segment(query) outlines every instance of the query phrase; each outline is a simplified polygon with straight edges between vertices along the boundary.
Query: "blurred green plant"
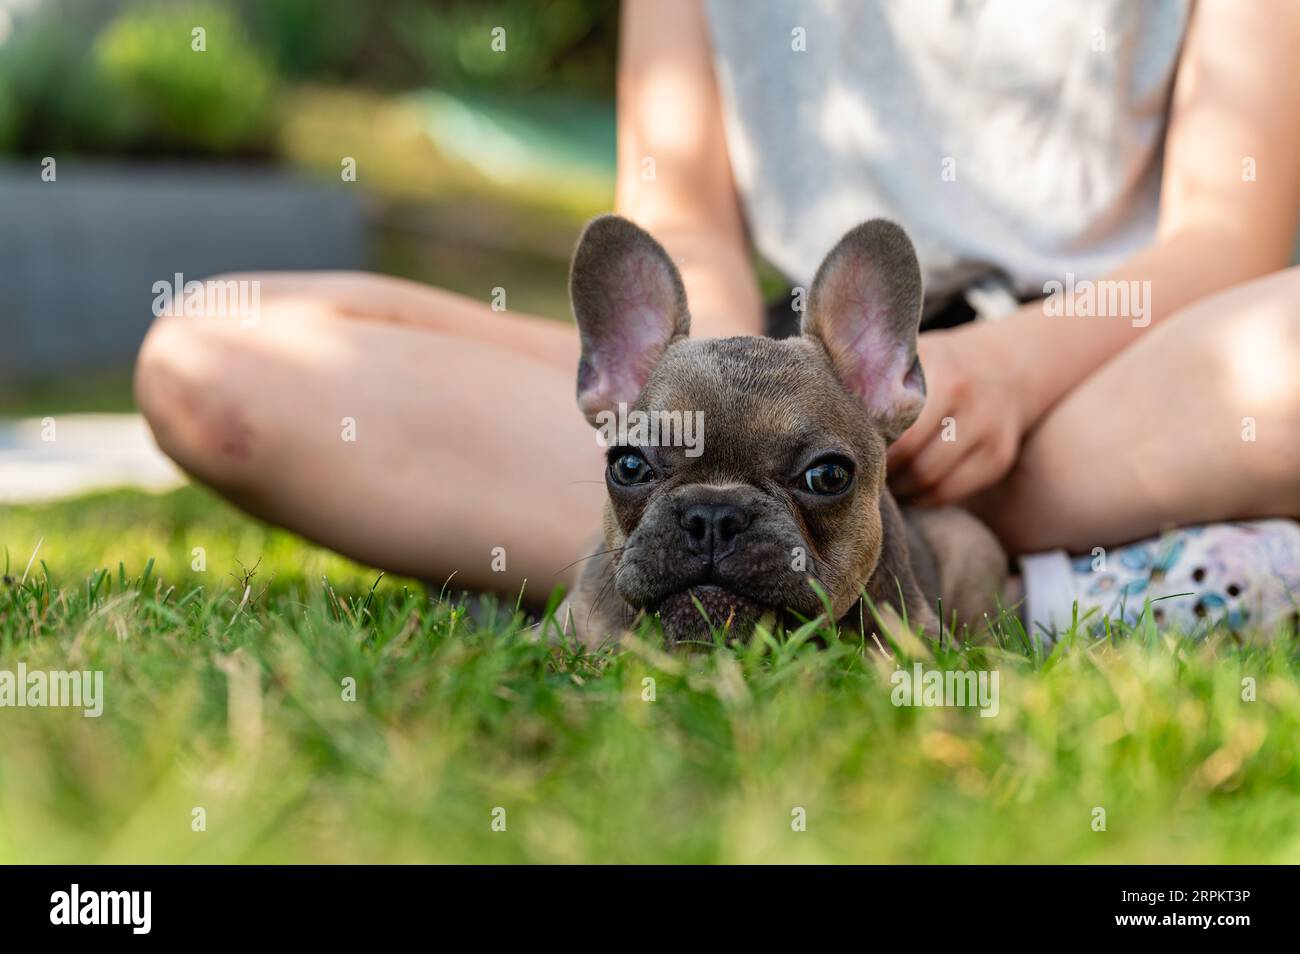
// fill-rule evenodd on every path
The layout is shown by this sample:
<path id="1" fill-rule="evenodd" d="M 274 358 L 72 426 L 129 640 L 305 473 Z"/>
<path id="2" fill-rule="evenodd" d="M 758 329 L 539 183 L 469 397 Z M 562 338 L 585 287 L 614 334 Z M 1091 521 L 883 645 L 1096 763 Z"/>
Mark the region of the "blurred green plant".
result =
<path id="1" fill-rule="evenodd" d="M 11 91 L 0 84 L 0 152 L 5 152 L 12 148 L 18 137 L 18 108 Z"/>
<path id="2" fill-rule="evenodd" d="M 381 4 L 364 4 L 351 0 L 233 0 L 250 29 L 283 77 L 318 83 L 344 81 L 375 88 L 398 89 L 434 86 L 485 93 L 522 92 L 537 89 L 609 97 L 613 88 L 618 5 L 609 0 L 386 0 Z M 505 33 L 494 38 L 493 31 L 499 26 Z"/>
<path id="3" fill-rule="evenodd" d="M 165 6 L 142 2 L 125 5 L 99 29 L 85 3 L 50 4 L 0 49 L 0 148 L 32 153 L 59 149 L 97 153 L 140 153 L 196 155 L 265 154 L 272 140 L 275 79 L 271 68 L 240 20 L 227 8 L 207 2 Z M 70 29 L 65 15 L 89 29 Z"/>
<path id="4" fill-rule="evenodd" d="M 434 85 L 455 89 L 508 89 L 515 92 L 545 87 L 608 93 L 613 85 L 617 4 L 590 0 L 517 0 L 485 4 L 460 0 L 435 4 L 413 0 L 401 0 L 392 4 L 388 20 L 392 34 Z"/>
<path id="5" fill-rule="evenodd" d="M 0 120 L 0 149 L 25 152 L 71 146 L 69 132 L 81 124 L 74 104 L 90 98 L 77 90 L 90 85 L 86 80 L 86 54 L 89 41 L 62 26 L 51 16 L 42 16 L 21 26 L 0 50 L 0 101 L 6 117 Z"/>
<path id="6" fill-rule="evenodd" d="M 613 89 L 617 5 L 605 0 L 493 0 L 390 0 L 382 5 L 333 0 L 48 0 L 18 19 L 12 36 L 0 46 L 0 151 L 42 156 L 57 151 L 115 155 L 256 155 L 270 153 L 277 141 L 277 92 L 287 79 L 297 85 L 346 83 L 377 91 L 437 87 L 459 94 L 522 100 L 519 108 L 532 112 L 541 96 L 608 102 Z M 196 26 L 206 30 L 204 52 L 191 48 Z"/>
<path id="7" fill-rule="evenodd" d="M 228 11 L 210 4 L 179 7 L 129 9 L 97 37 L 90 56 L 105 93 L 116 103 L 114 138 L 131 150 L 147 147 L 169 151 L 215 153 L 265 152 L 272 125 L 273 77 L 263 55 L 257 50 L 239 20 Z"/>
<path id="8" fill-rule="evenodd" d="M 364 71 L 368 63 L 366 48 L 376 28 L 378 6 L 359 3 L 354 0 L 241 0 L 238 6 L 245 22 L 282 77 L 316 81 L 349 79 Z"/>

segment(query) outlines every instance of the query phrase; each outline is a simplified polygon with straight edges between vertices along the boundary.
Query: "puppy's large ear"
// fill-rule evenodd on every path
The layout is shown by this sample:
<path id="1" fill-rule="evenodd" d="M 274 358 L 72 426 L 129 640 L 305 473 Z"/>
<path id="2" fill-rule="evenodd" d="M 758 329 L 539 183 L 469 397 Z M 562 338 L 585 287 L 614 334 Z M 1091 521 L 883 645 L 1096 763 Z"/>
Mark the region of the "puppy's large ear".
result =
<path id="1" fill-rule="evenodd" d="M 919 416 L 925 400 L 925 385 L 916 347 L 922 302 L 922 280 L 915 249 L 901 226 L 887 220 L 873 219 L 852 229 L 835 246 L 817 270 L 801 330 L 804 336 L 822 342 L 843 385 L 861 400 L 891 443 Z"/>
<path id="2" fill-rule="evenodd" d="M 570 296 L 580 335 L 582 350 L 577 379 L 578 406 L 594 426 L 598 412 L 617 409 L 619 402 L 633 403 L 668 345 L 689 334 L 689 316 L 681 276 L 666 252 L 649 234 L 626 219 L 607 214 L 591 221 L 584 230 L 575 253 L 570 274 Z"/>

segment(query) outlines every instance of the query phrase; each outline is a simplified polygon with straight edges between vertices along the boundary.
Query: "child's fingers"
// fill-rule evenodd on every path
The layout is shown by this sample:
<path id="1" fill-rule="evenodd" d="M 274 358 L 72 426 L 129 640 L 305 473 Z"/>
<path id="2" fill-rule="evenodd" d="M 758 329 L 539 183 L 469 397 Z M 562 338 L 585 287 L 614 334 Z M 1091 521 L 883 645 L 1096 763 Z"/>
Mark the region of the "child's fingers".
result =
<path id="1" fill-rule="evenodd" d="M 926 405 L 916 422 L 909 428 L 887 449 L 887 466 L 892 470 L 903 470 L 909 463 L 938 433 L 938 423 L 944 415 L 937 401 Z"/>
<path id="2" fill-rule="evenodd" d="M 915 501 L 917 505 L 929 507 L 954 504 L 990 486 L 1000 478 L 998 460 L 991 447 L 982 446 L 967 455 L 928 490 L 920 494 Z"/>
<path id="3" fill-rule="evenodd" d="M 910 462 L 890 478 L 890 485 L 899 496 L 910 497 L 925 493 L 936 486 L 968 456 L 974 453 L 975 447 L 970 444 L 959 445 L 954 442 L 943 441 L 937 431 Z"/>

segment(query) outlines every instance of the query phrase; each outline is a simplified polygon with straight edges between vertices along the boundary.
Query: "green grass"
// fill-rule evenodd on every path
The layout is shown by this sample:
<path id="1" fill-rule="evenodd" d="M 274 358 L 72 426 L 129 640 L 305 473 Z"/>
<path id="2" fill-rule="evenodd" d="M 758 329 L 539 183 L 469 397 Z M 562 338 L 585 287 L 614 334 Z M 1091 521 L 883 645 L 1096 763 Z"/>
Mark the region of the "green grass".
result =
<path id="1" fill-rule="evenodd" d="M 204 492 L 189 488 L 158 498 L 127 492 L 0 512 L 9 579 L 0 589 L 0 669 L 103 669 L 105 715 L 92 720 L 73 710 L 0 708 L 0 862 L 829 862 L 1300 862 L 1300 668 L 1290 635 L 1240 644 L 1218 633 L 1194 641 L 1158 632 L 1148 623 L 1103 642 L 1076 635 L 1049 657 L 1025 648 L 1014 626 L 1000 626 L 1004 647 L 956 647 L 899 636 L 897 661 L 941 668 L 995 668 L 1000 674 L 1000 713 L 983 719 L 972 709 L 905 708 L 891 704 L 890 663 L 862 641 L 811 628 L 693 654 L 665 654 L 650 630 L 624 651 L 584 652 L 489 599 L 471 601 L 386 577 L 246 519 Z M 206 810 L 206 832 L 191 831 L 193 808 Z M 246 603 L 241 566 L 257 568 Z M 192 570 L 194 547 L 204 547 L 207 570 Z M 806 810 L 806 831 L 791 830 L 794 809 Z M 1093 831 L 1094 808 L 1106 811 L 1106 831 Z M 1242 700 L 1244 679 L 1255 680 L 1256 701 Z M 491 830 L 497 807 L 505 809 L 506 831 Z M 341 698 L 348 677 L 356 680 L 356 702 Z M 37 542 L 41 552 L 20 582 Z"/>
<path id="2" fill-rule="evenodd" d="M 58 373 L 19 380 L 0 381 L 0 417 L 43 417 L 47 415 L 74 413 L 127 413 L 135 410 L 132 388 L 132 370 L 128 367 L 117 368 L 71 369 Z"/>

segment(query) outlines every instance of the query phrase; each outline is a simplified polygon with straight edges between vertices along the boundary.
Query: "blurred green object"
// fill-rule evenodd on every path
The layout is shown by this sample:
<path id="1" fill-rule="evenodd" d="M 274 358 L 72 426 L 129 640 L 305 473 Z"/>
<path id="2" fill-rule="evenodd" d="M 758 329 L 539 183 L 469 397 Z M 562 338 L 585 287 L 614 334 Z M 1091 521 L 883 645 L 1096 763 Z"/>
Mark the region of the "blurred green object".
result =
<path id="1" fill-rule="evenodd" d="M 618 6 L 606 0 L 387 0 L 382 5 L 332 0 L 45 0 L 15 16 L 13 34 L 0 44 L 0 151 L 38 157 L 59 152 L 125 156 L 266 156 L 278 151 L 286 116 L 280 91 L 286 88 L 328 87 L 378 93 L 437 88 L 460 100 L 480 98 L 506 104 L 513 99 L 527 113 L 550 95 L 558 99 L 551 113 L 567 111 L 569 101 L 612 102 Z M 561 116 L 561 122 L 590 144 L 589 132 Z"/>
<path id="2" fill-rule="evenodd" d="M 455 89 L 524 91 L 542 88 L 576 90 L 607 95 L 613 90 L 618 5 L 607 0 L 500 0 L 490 3 L 449 0 L 432 4 L 424 0 L 393 0 L 388 18 L 388 31 L 420 68 L 417 82 Z"/>
<path id="3" fill-rule="evenodd" d="M 495 181 L 511 184 L 539 181 L 554 189 L 555 180 L 589 179 L 598 190 L 612 192 L 615 172 L 615 128 L 613 104 L 607 101 L 593 101 L 551 94 L 507 97 L 431 90 L 412 96 L 424 120 L 424 131 L 443 154 L 468 164 Z"/>
<path id="4" fill-rule="evenodd" d="M 90 88 L 86 59 L 87 41 L 68 29 L 51 16 L 41 16 L 19 28 L 0 49 L 0 116 L 0 149 L 47 154 L 57 148 L 77 145 L 71 131 L 80 126 L 73 103 L 83 98 L 77 90 Z"/>
<path id="5" fill-rule="evenodd" d="M 11 92 L 6 86 L 0 84 L 0 152 L 5 152 L 12 148 L 18 137 L 18 129 L 19 117 L 17 105 Z"/>
<path id="6" fill-rule="evenodd" d="M 267 151 L 272 125 L 273 78 L 265 60 L 237 18 L 220 7 L 206 4 L 180 7 L 140 7 L 127 9 L 96 39 L 91 52 L 93 66 L 102 82 L 102 95 L 114 101 L 112 138 L 128 149 L 150 148 L 168 151 L 214 153 L 257 153 Z"/>
<path id="7" fill-rule="evenodd" d="M 138 1 L 115 8 L 78 0 L 44 4 L 0 49 L 0 150 L 45 156 L 59 150 L 95 154 L 170 155 L 264 155 L 270 153 L 274 129 L 274 73 L 239 19 L 222 5 L 209 3 L 158 4 Z"/>
<path id="8" fill-rule="evenodd" d="M 253 35 L 272 60 L 279 76 L 319 81 L 348 79 L 365 60 L 364 50 L 379 8 L 352 0 L 240 0 L 238 5 Z"/>

